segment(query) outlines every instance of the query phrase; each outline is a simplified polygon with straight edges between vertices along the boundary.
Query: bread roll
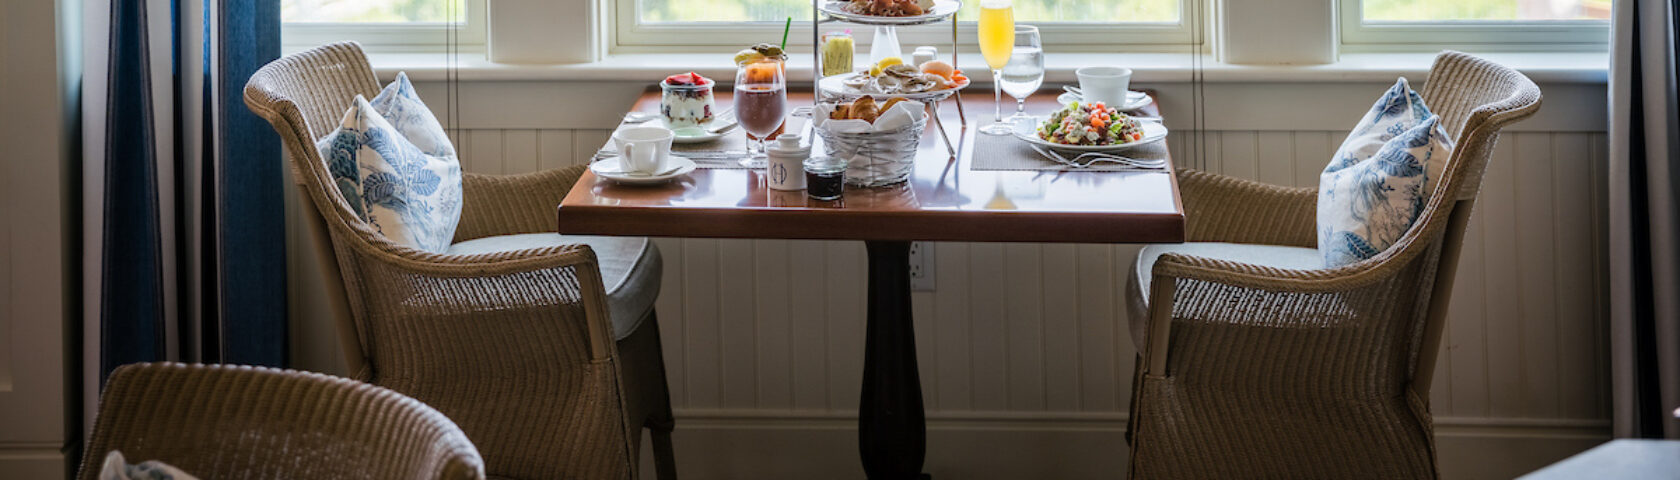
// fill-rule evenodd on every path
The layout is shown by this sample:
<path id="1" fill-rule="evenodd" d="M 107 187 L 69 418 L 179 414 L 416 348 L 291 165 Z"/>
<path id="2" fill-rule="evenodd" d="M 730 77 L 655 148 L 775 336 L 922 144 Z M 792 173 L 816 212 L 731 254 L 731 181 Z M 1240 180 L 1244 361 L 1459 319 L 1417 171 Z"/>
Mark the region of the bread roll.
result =
<path id="1" fill-rule="evenodd" d="M 864 120 L 873 123 L 880 114 L 880 107 L 872 97 L 866 96 L 854 101 L 851 107 L 849 118 Z"/>
<path id="2" fill-rule="evenodd" d="M 889 110 L 896 104 L 905 101 L 903 98 L 893 98 L 881 105 L 880 110 L 883 113 Z"/>

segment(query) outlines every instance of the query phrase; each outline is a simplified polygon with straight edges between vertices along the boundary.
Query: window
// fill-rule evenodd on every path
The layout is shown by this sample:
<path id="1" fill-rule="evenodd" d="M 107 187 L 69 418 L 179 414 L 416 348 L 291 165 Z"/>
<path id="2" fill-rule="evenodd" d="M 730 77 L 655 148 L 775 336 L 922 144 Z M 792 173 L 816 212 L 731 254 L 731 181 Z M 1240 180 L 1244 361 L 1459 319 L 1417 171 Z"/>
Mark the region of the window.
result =
<path id="1" fill-rule="evenodd" d="M 1611 3 L 1607 0 L 1363 0 L 1363 17 L 1366 22 L 1494 21 L 1527 21 L 1609 19 Z"/>
<path id="2" fill-rule="evenodd" d="M 1444 44 L 1477 46 L 1496 49 L 1601 50 L 1607 45 L 1611 0 L 1342 0 L 1343 44 L 1355 46 L 1386 46 L 1393 48 L 1408 45 L 1424 45 L 1437 49 Z"/>
<path id="3" fill-rule="evenodd" d="M 312 46 L 333 41 L 354 40 L 370 47 L 391 50 L 413 49 L 430 50 L 452 43 L 480 47 L 484 42 L 484 0 L 280 0 L 283 44 L 299 46 Z"/>
<path id="4" fill-rule="evenodd" d="M 790 16 L 795 21 L 789 44 L 804 47 L 811 42 L 812 0 L 626 0 L 617 2 L 617 46 L 662 51 L 685 46 L 690 50 L 736 49 L 755 43 L 779 41 L 783 24 Z M 1014 0 L 1016 22 L 1037 25 L 1044 30 L 1045 42 L 1075 51 L 1084 47 L 1114 51 L 1115 47 L 1157 49 L 1163 46 L 1187 47 L 1192 44 L 1193 31 L 1186 19 L 1197 0 Z M 899 29 L 901 43 L 939 46 L 946 51 L 951 42 L 949 24 L 938 24 Z M 967 51 L 975 44 L 973 23 L 978 14 L 978 0 L 966 0 L 959 12 L 959 47 Z M 870 41 L 869 26 L 836 22 L 821 25 L 822 31 L 851 29 L 862 44 Z"/>

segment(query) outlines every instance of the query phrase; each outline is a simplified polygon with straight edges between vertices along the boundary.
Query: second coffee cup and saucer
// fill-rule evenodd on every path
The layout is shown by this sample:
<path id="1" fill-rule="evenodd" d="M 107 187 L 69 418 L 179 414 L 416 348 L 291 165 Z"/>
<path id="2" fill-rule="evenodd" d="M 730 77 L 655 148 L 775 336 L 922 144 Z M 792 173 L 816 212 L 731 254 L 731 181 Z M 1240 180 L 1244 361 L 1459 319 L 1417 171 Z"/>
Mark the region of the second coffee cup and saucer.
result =
<path id="1" fill-rule="evenodd" d="M 590 170 L 598 176 L 622 184 L 658 184 L 686 175 L 698 167 L 691 159 L 670 154 L 674 135 L 671 130 L 656 126 L 623 128 L 611 136 L 619 155 L 590 163 Z"/>
<path id="2" fill-rule="evenodd" d="M 1075 73 L 1080 85 L 1078 89 L 1067 87 L 1069 91 L 1057 97 L 1058 103 L 1065 104 L 1076 102 L 1091 102 L 1100 101 L 1115 109 L 1124 112 L 1140 109 L 1153 102 L 1147 93 L 1128 89 L 1133 71 L 1128 68 L 1105 66 L 1089 66 L 1077 69 Z"/>

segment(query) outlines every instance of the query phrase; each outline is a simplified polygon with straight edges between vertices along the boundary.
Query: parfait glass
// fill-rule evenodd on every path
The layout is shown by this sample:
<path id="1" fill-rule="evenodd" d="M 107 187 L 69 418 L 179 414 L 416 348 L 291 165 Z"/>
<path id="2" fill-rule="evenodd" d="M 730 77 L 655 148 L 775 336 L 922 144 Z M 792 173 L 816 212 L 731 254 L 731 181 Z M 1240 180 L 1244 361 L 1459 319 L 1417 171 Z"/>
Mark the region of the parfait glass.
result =
<path id="1" fill-rule="evenodd" d="M 1002 91 L 1017 99 L 1017 108 L 1015 114 L 1005 119 L 1003 123 L 1013 125 L 1033 118 L 1025 113 L 1025 100 L 1042 86 L 1045 72 L 1043 51 L 1038 28 L 1033 26 L 1018 25 L 1015 30 L 1012 55 L 1008 63 L 1002 70 L 1002 75 L 999 81 Z"/>
<path id="2" fill-rule="evenodd" d="M 786 82 L 782 59 L 766 58 L 744 63 L 739 66 L 733 90 L 735 114 L 740 125 L 747 134 L 750 156 L 742 161 L 743 166 L 751 168 L 763 168 L 767 163 L 764 143 L 767 137 L 773 134 L 782 126 L 786 116 Z"/>
<path id="3" fill-rule="evenodd" d="M 981 128 L 982 133 L 997 135 L 1005 135 L 1011 133 L 1013 129 L 1011 125 L 1004 123 L 1001 113 L 1002 97 L 1001 89 L 1003 70 L 1010 61 L 1016 42 L 1012 0 L 981 0 L 978 24 L 978 41 L 981 52 L 992 72 L 996 106 L 994 123 Z"/>

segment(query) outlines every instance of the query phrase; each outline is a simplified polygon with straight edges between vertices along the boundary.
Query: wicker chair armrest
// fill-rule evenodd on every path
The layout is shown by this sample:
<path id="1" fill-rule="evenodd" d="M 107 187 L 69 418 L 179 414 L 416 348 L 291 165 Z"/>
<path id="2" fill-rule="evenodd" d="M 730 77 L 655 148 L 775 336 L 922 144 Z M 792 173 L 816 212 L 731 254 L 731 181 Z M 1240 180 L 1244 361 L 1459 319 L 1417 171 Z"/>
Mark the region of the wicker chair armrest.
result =
<path id="1" fill-rule="evenodd" d="M 591 248 L 583 243 L 471 255 L 434 254 L 380 239 L 370 243 L 384 255 L 368 256 L 403 274 L 427 277 L 472 279 L 527 275 L 532 276 L 531 281 L 518 283 L 518 287 L 502 287 L 528 290 L 502 292 L 513 298 L 536 299 L 556 297 L 554 293 L 576 289 L 580 294 L 580 301 L 587 317 L 591 358 L 596 361 L 607 361 L 613 356 L 613 340 L 606 295 L 597 257 Z M 577 285 L 568 285 L 563 274 L 569 270 Z M 563 275 L 541 275 L 555 271 Z"/>
<path id="2" fill-rule="evenodd" d="M 578 165 L 522 174 L 508 175 L 493 175 L 470 173 L 463 173 L 463 202 L 461 220 L 454 235 L 456 242 L 491 236 L 527 233 L 557 232 L 557 206 L 587 169 L 587 165 Z"/>
<path id="3" fill-rule="evenodd" d="M 316 373 L 247 366 L 162 363 L 124 365 L 112 372 L 101 398 L 99 413 L 78 475 L 82 480 L 97 478 L 106 453 L 120 449 L 131 463 L 157 459 L 203 478 L 283 477 L 292 478 L 397 477 L 405 478 L 484 479 L 482 457 L 458 426 L 434 408 L 394 391 L 355 381 Z"/>
<path id="4" fill-rule="evenodd" d="M 1260 293 L 1291 294 L 1318 294 L 1354 292 L 1396 278 L 1423 253 L 1424 249 L 1390 249 L 1358 263 L 1331 268 L 1306 270 L 1286 269 L 1213 258 L 1171 253 L 1164 254 L 1154 262 L 1148 295 L 1151 315 L 1145 349 L 1145 370 L 1152 374 L 1159 374 L 1165 366 L 1167 345 L 1174 311 L 1181 302 L 1183 293 L 1176 291 L 1176 280 L 1182 279 L 1242 288 Z M 1407 243 L 1423 238 L 1438 238 L 1439 228 L 1414 229 L 1401 240 Z"/>
<path id="5" fill-rule="evenodd" d="M 1178 182 L 1185 212 L 1187 242 L 1223 242 L 1316 247 L 1316 212 L 1317 192 L 1316 188 L 1297 188 L 1283 187 L 1191 169 L 1178 171 Z"/>

